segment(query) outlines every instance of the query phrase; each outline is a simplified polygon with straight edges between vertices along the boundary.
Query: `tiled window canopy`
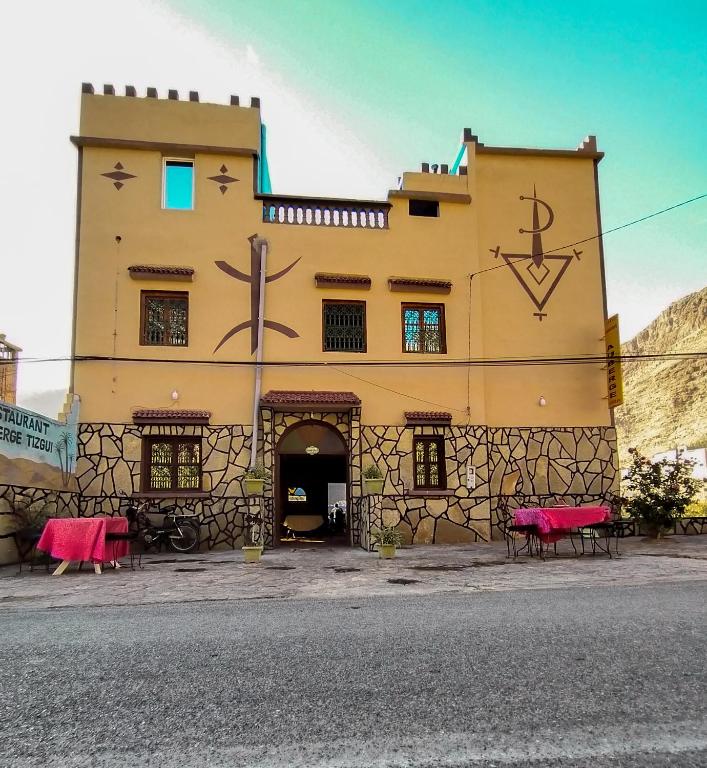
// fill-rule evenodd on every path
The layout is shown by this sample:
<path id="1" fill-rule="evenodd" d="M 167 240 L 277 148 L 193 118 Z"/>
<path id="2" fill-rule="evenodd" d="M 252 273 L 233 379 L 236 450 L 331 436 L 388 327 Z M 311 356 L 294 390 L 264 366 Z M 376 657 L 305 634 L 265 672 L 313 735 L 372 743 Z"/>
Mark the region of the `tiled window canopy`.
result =
<path id="1" fill-rule="evenodd" d="M 133 410 L 133 422 L 136 424 L 200 424 L 204 425 L 208 424 L 211 416 L 211 412 L 206 410 L 165 409 L 151 409 L 141 408 Z"/>
<path id="2" fill-rule="evenodd" d="M 129 275 L 134 279 L 164 279 L 182 281 L 192 281 L 195 271 L 192 267 L 159 265 L 132 265 L 128 267 Z"/>

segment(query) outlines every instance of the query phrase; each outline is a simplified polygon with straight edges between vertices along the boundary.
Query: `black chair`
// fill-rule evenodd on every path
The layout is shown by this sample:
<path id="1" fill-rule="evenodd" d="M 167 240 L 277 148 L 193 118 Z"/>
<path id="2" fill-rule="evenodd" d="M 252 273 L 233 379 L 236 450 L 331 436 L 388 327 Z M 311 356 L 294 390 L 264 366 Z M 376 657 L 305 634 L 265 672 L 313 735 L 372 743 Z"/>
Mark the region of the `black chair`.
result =
<path id="1" fill-rule="evenodd" d="M 533 556 L 533 546 L 539 549 L 539 539 L 537 529 L 535 525 L 515 525 L 513 516 L 509 508 L 507 499 L 500 499 L 497 508 L 498 521 L 507 544 L 508 557 L 511 557 L 511 544 L 513 548 L 513 559 L 526 550 L 531 557 Z M 518 547 L 518 537 L 525 538 L 525 543 L 522 547 Z"/>
<path id="2" fill-rule="evenodd" d="M 106 545 L 112 547 L 112 552 L 113 556 L 110 562 L 117 563 L 116 552 L 116 544 L 119 542 L 128 542 L 129 546 L 130 564 L 131 570 L 134 570 L 134 560 L 135 554 L 133 545 L 138 539 L 138 531 L 130 531 L 126 532 L 107 532 L 105 537 Z M 142 568 L 141 561 L 142 552 L 138 552 L 138 568 Z"/>
<path id="3" fill-rule="evenodd" d="M 18 575 L 22 573 L 23 564 L 28 564 L 32 572 L 37 556 L 36 546 L 41 537 L 42 531 L 34 528 L 24 528 L 12 532 L 1 537 L 6 538 L 13 537 L 18 554 L 18 558 L 19 570 Z M 47 570 L 49 569 L 50 557 L 43 554 L 44 564 Z"/>
<path id="4" fill-rule="evenodd" d="M 588 537 L 592 544 L 592 555 L 596 554 L 597 549 L 611 556 L 611 539 L 615 538 L 615 554 L 619 555 L 618 539 L 623 537 L 630 528 L 635 525 L 635 520 L 621 517 L 621 498 L 612 495 L 607 500 L 610 510 L 610 518 L 605 521 L 584 526 L 580 530 L 582 537 L 582 554 L 584 554 L 585 532 L 589 533 Z"/>

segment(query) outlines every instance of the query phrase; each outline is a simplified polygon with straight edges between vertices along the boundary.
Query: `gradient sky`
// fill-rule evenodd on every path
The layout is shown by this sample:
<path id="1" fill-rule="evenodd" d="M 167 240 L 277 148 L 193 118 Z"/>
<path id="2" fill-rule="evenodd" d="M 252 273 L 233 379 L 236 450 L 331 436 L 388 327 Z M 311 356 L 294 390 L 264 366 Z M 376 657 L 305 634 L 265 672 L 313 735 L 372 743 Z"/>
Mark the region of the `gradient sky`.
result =
<path id="1" fill-rule="evenodd" d="M 135 84 L 142 95 L 146 86 L 200 91 L 203 100 L 226 103 L 230 93 L 260 96 L 268 128 L 270 168 L 274 192 L 381 198 L 404 170 L 418 169 L 420 161 L 453 162 L 463 127 L 470 127 L 486 144 L 574 149 L 585 135 L 593 132 L 606 156 L 600 165 L 603 222 L 605 230 L 707 191 L 707 3 L 599 2 L 587 3 L 424 0 L 66 0 L 62 3 L 26 1 L 3 11 L 3 27 L 12 31 L 0 52 L 0 65 L 8 78 L 3 99 L 13 118 L 0 122 L 0 140 L 6 149 L 0 192 L 4 223 L 0 328 L 32 358 L 66 355 L 70 337 L 76 154 L 67 137 L 77 131 L 80 82 Z M 672 301 L 707 284 L 707 199 L 605 238 L 609 311 L 621 313 L 623 338 L 631 337 Z M 22 394 L 66 385 L 66 365 L 25 364 L 21 373 Z M 31 145 L 29 156 L 13 148 Z"/>

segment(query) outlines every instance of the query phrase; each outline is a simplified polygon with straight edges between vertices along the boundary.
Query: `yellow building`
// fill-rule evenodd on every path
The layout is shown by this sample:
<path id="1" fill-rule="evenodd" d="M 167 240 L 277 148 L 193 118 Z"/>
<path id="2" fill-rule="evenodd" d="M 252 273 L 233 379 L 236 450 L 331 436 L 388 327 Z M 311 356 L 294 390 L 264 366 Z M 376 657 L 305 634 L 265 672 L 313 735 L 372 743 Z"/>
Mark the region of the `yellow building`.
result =
<path id="1" fill-rule="evenodd" d="M 120 491 L 177 503 L 200 515 L 208 546 L 240 546 L 248 502 L 243 474 L 255 460 L 271 472 L 262 501 L 268 545 L 296 534 L 368 547 L 371 526 L 397 525 L 409 542 L 485 541 L 496 534 L 498 506 L 545 502 L 556 493 L 585 504 L 606 498 L 617 480 L 615 436 L 602 364 L 577 358 L 602 355 L 606 307 L 596 167 L 602 156 L 591 136 L 574 151 L 486 147 L 467 128 L 458 162 L 404 173 L 398 187 L 377 201 L 280 196 L 269 193 L 258 99 L 246 106 L 201 104 L 196 93 L 159 99 L 153 88 L 141 99 L 130 86 L 121 97 L 108 85 L 101 96 L 84 84 L 79 136 L 73 137 L 79 159 L 73 390 L 82 400 L 77 472 L 84 515 L 118 511 Z M 384 474 L 383 493 L 369 493 L 361 475 L 372 464 Z"/>

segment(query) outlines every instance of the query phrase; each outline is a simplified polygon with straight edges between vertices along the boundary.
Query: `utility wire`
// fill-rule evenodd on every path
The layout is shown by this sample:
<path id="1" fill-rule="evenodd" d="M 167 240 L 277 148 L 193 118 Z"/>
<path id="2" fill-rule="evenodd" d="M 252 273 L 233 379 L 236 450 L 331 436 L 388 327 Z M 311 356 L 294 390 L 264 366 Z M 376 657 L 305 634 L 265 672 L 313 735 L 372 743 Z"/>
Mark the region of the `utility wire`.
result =
<path id="1" fill-rule="evenodd" d="M 467 409 L 454 408 L 437 403 L 402 392 L 393 389 L 369 380 L 360 377 L 343 370 L 337 367 L 332 368 L 338 372 L 362 382 L 397 395 L 430 405 L 449 411 L 466 412 Z"/>
<path id="2" fill-rule="evenodd" d="M 632 226 L 686 205 L 697 201 L 707 197 L 707 192 L 697 196 L 626 223 L 601 232 L 595 235 L 552 249 L 543 252 L 543 255 L 550 254 L 584 243 L 601 238 L 606 235 Z M 509 266 L 517 262 L 531 259 L 530 253 L 528 256 L 506 261 L 500 264 L 471 273 L 471 277 L 505 267 Z"/>
<path id="3" fill-rule="evenodd" d="M 337 369 L 341 367 L 420 368 L 427 368 L 542 365 L 580 365 L 606 363 L 608 359 L 607 354 L 578 354 L 572 355 L 543 357 L 543 356 L 450 359 L 417 361 L 395 360 L 359 360 L 330 362 L 325 360 L 276 361 L 263 361 L 262 365 L 275 368 L 316 367 Z M 91 362 L 165 363 L 181 365 L 210 365 L 219 367 L 250 366 L 257 365 L 254 360 L 219 361 L 215 360 L 122 357 L 93 355 L 77 355 L 73 357 L 39 358 L 19 358 L 13 361 L 0 361 L 0 365 L 14 365 L 18 363 Z M 645 361 L 676 360 L 696 360 L 707 359 L 707 351 L 689 351 L 685 352 L 644 353 L 640 354 L 619 354 L 612 356 L 612 360 L 630 363 Z"/>
<path id="4" fill-rule="evenodd" d="M 370 365 L 424 367 L 442 367 L 458 365 L 534 364 L 545 363 L 550 364 L 594 362 L 606 362 L 605 356 L 585 356 L 578 355 L 564 358 L 505 358 L 453 361 L 447 360 L 438 362 L 410 363 L 399 361 L 353 361 L 336 365 Z M 71 357 L 39 358 L 20 357 L 13 360 L 0 359 L 0 367 L 4 364 L 31 363 L 101 361 L 128 362 L 170 362 L 182 364 L 209 364 L 221 366 L 243 365 L 247 366 L 254 365 L 254 361 L 170 360 L 155 358 L 137 358 L 89 355 L 77 356 Z M 581 240 L 546 251 L 545 254 L 552 253 L 603 237 L 603 236 L 626 228 L 658 216 L 675 209 L 707 197 L 707 192 L 676 204 Z M 665 359 L 699 359 L 707 355 L 704 351 L 687 353 L 660 353 L 641 355 L 618 355 L 612 359 L 623 361 Z M 334 366 L 326 361 L 273 362 L 262 363 L 263 365 L 288 367 L 303 366 Z M 509 266 L 514 263 L 532 258 L 529 255 L 474 272 L 469 275 L 470 281 L 474 276 Z"/>

